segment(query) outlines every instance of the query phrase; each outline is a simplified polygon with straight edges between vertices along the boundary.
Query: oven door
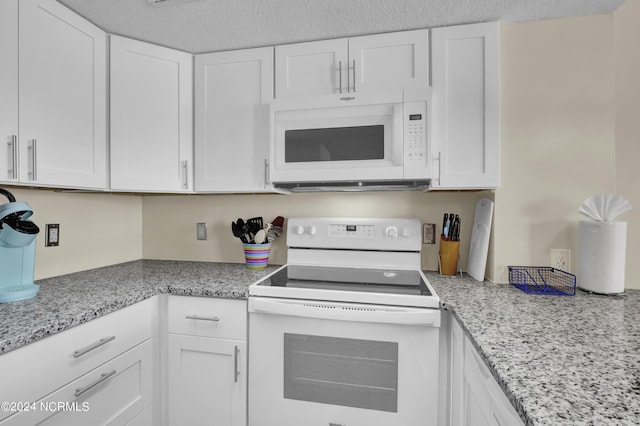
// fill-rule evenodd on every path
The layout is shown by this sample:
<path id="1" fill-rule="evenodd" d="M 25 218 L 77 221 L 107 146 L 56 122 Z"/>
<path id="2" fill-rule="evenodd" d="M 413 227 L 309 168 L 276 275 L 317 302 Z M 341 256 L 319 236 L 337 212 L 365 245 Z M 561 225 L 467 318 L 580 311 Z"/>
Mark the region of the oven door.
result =
<path id="1" fill-rule="evenodd" d="M 346 96 L 335 95 L 283 102 L 274 101 L 271 110 L 272 132 L 271 136 L 270 181 L 275 182 L 324 182 L 380 180 L 403 180 L 403 102 L 402 91 L 385 94 L 362 94 Z"/>
<path id="2" fill-rule="evenodd" d="M 438 354 L 440 310 L 298 300 L 251 297 L 249 303 L 249 426 L 300 426 L 436 425 L 438 401 Z"/>

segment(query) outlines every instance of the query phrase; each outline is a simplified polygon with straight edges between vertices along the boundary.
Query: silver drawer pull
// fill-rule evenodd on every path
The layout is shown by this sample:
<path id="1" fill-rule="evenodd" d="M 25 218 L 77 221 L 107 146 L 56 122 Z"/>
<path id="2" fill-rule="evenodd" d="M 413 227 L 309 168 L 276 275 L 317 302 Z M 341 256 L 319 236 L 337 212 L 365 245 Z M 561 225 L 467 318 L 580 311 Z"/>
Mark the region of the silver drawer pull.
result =
<path id="1" fill-rule="evenodd" d="M 214 317 L 207 317 L 196 315 L 188 315 L 184 318 L 191 320 L 199 320 L 206 321 L 219 322 L 221 318 L 217 317 L 213 316 Z"/>
<path id="2" fill-rule="evenodd" d="M 86 386 L 85 387 L 77 388 L 74 395 L 77 397 L 81 396 L 81 395 L 102 383 L 117 373 L 115 369 L 105 373 L 102 373 L 100 377 Z"/>
<path id="3" fill-rule="evenodd" d="M 109 336 L 101 339 L 99 341 L 89 345 L 84 348 L 77 350 L 73 353 L 74 358 L 78 358 L 95 349 L 115 339 L 115 336 Z"/>

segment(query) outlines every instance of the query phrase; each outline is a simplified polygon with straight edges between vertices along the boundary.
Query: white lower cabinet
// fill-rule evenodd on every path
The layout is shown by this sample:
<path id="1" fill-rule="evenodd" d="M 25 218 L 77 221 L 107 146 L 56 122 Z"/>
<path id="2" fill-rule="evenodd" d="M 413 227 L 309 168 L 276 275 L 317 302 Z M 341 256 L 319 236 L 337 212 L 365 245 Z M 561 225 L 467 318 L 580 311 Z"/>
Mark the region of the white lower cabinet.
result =
<path id="1" fill-rule="evenodd" d="M 247 426 L 247 314 L 246 301 L 182 296 L 169 296 L 168 313 L 168 424 L 185 426 L 192 425 Z"/>
<path id="2" fill-rule="evenodd" d="M 133 421 L 146 411 L 152 412 L 154 372 L 157 361 L 155 352 L 154 330 L 157 324 L 157 296 L 149 299 L 1 356 L 0 363 L 4 383 L 0 390 L 0 399 L 16 405 L 0 412 L 0 426 L 41 424 L 50 425 L 79 425 L 102 424 L 123 425 Z M 152 418 L 143 416 L 132 425 L 154 425 Z"/>
<path id="3" fill-rule="evenodd" d="M 450 326 L 450 426 L 512 426 L 523 425 L 522 421 L 474 347 L 471 341 L 464 333 L 457 320 L 451 319 Z"/>
<path id="4" fill-rule="evenodd" d="M 246 425 L 246 370 L 245 366 L 246 362 L 247 344 L 239 341 L 170 334 L 168 342 L 169 388 L 169 425 L 202 425 L 209 424 L 233 426 Z"/>

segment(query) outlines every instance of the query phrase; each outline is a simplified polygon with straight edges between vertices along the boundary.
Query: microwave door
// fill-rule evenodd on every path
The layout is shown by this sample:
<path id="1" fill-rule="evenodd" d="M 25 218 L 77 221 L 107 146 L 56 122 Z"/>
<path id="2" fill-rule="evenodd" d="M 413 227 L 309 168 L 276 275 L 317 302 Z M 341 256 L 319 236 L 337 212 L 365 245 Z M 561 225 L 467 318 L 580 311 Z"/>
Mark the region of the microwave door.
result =
<path id="1" fill-rule="evenodd" d="M 384 105 L 332 108 L 324 110 L 281 111 L 275 119 L 274 167 L 271 179 L 276 182 L 339 181 L 386 179 L 402 179 L 402 129 L 397 120 L 397 109 L 402 105 L 386 104 Z"/>

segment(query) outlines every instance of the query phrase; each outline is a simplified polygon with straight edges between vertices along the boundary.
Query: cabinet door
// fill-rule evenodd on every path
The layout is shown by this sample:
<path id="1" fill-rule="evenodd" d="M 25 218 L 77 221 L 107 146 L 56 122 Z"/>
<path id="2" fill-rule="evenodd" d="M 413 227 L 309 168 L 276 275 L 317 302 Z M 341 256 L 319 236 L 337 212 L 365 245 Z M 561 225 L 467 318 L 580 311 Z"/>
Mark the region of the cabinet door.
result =
<path id="1" fill-rule="evenodd" d="M 192 55 L 183 52 L 125 38 L 111 36 L 111 188 L 121 190 L 164 191 L 180 192 L 190 190 L 192 186 L 191 172 L 192 168 Z"/>
<path id="2" fill-rule="evenodd" d="M 268 156 L 269 130 L 269 103 L 273 98 L 273 47 L 238 51 L 197 55 L 195 59 L 195 187 L 199 192 L 256 192 L 265 191 L 266 160 Z"/>
<path id="3" fill-rule="evenodd" d="M 246 342 L 211 338 L 169 334 L 168 343 L 168 381 L 169 403 L 169 425 L 191 425 L 214 424 L 218 426 L 246 426 L 247 399 L 246 392 L 246 353 Z"/>
<path id="4" fill-rule="evenodd" d="M 17 180 L 18 116 L 18 0 L 3 0 L 0 4 L 0 57 L 4 58 L 0 62 L 0 182 L 11 182 Z"/>
<path id="5" fill-rule="evenodd" d="M 432 101 L 434 170 L 433 189 L 496 188 L 499 184 L 499 42 L 500 26 L 498 22 L 439 28 L 432 30 Z"/>
<path id="6" fill-rule="evenodd" d="M 276 46 L 275 51 L 275 81 L 276 91 L 275 95 L 278 99 L 303 96 L 311 96 L 347 92 L 348 56 L 348 39 L 335 39 L 305 43 Z"/>
<path id="7" fill-rule="evenodd" d="M 36 185 L 93 188 L 105 188 L 107 183 L 106 120 L 106 34 L 97 27 L 74 13 L 54 0 L 20 0 L 19 5 L 19 70 L 20 180 Z"/>
<path id="8" fill-rule="evenodd" d="M 410 88 L 415 87 L 425 88 L 429 86 L 429 30 L 424 30 L 410 31 L 349 38 L 349 88 L 353 91 L 360 92 Z"/>
<path id="9" fill-rule="evenodd" d="M 464 389 L 465 383 L 463 374 L 464 368 L 464 333 L 457 320 L 450 315 L 449 319 L 450 323 L 450 390 L 450 425 L 462 425 L 464 416 Z"/>

